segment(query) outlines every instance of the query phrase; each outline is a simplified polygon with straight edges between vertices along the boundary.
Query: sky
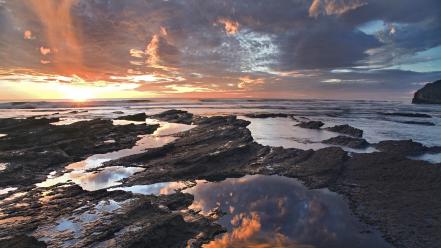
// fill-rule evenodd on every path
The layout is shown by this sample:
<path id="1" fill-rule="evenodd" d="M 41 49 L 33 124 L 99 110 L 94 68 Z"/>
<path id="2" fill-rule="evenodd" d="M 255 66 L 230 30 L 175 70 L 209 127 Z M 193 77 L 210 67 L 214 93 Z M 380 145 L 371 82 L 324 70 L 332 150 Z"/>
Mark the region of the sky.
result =
<path id="1" fill-rule="evenodd" d="M 84 100 L 94 98 L 287 98 L 376 99 L 387 100 L 410 99 L 414 91 L 429 82 L 441 79 L 441 1 L 435 0 L 237 0 L 0 0 L 0 99 L 63 99 Z"/>

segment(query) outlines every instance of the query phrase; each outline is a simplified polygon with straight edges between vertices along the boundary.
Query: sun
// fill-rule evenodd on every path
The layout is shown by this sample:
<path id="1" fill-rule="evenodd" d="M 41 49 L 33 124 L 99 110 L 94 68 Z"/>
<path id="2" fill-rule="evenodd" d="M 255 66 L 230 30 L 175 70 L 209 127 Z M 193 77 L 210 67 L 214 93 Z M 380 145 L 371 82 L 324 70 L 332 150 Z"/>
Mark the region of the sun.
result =
<path id="1" fill-rule="evenodd" d="M 89 100 L 93 98 L 95 94 L 94 91 L 94 90 L 89 87 L 68 87 L 64 92 L 65 98 L 77 102 L 84 102 Z"/>

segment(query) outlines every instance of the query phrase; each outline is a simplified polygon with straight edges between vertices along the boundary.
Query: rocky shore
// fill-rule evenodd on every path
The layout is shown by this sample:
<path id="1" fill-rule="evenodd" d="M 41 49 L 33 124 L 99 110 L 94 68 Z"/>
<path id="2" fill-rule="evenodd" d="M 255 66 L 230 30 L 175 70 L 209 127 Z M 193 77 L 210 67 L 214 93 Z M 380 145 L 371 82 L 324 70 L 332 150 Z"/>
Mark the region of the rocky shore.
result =
<path id="1" fill-rule="evenodd" d="M 117 166 L 137 167 L 145 169 L 124 180 L 121 186 L 145 185 L 162 182 L 205 180 L 213 181 L 253 174 L 271 175 L 276 174 L 300 179 L 310 188 L 327 188 L 346 196 L 354 213 L 363 221 L 376 227 L 382 232 L 386 240 L 396 247 L 441 247 L 441 197 L 438 193 L 441 188 L 441 167 L 424 161 L 412 160 L 406 157 L 430 153 L 441 152 L 438 147 L 428 147 L 413 141 L 385 141 L 371 145 L 361 138 L 364 131 L 346 125 L 333 127 L 328 130 L 343 134 L 326 143 L 354 147 L 374 146 L 378 152 L 364 154 L 360 153 L 349 153 L 338 147 L 330 147 L 314 151 L 264 146 L 255 142 L 248 128 L 249 122 L 233 116 L 221 116 L 205 117 L 178 110 L 171 110 L 152 116 L 145 116 L 163 121 L 198 125 L 193 129 L 179 134 L 178 139 L 162 147 L 150 149 L 144 152 L 104 163 L 103 167 Z M 35 239 L 50 236 L 44 243 L 58 247 L 60 240 L 75 240 L 73 247 L 110 247 L 114 246 L 123 247 L 181 247 L 186 246 L 199 247 L 226 230 L 215 222 L 220 213 L 207 216 L 188 209 L 193 200 L 192 196 L 184 193 L 156 196 L 144 196 L 121 191 L 85 191 L 76 185 L 68 184 L 63 187 L 54 186 L 48 190 L 33 187 L 32 184 L 42 180 L 51 171 L 91 154 L 120 149 L 133 145 L 139 134 L 151 133 L 157 127 L 144 125 L 114 126 L 107 120 L 97 120 L 58 127 L 49 124 L 55 120 L 20 120 L 9 119 L 0 121 L 0 133 L 8 134 L 7 139 L 0 141 L 0 161 L 8 163 L 7 169 L 0 172 L 0 185 L 27 187 L 27 193 L 14 198 L 12 192 L 0 196 L 0 245 L 21 244 L 45 245 Z M 89 225 L 78 235 L 62 233 L 57 236 L 48 234 L 48 228 L 58 224 L 61 217 L 75 219 L 83 214 L 94 210 L 97 205 L 118 201 L 118 212 L 104 214 L 100 225 Z M 318 121 L 302 122 L 299 127 L 318 129 L 325 123 Z M 256 115 L 255 118 L 283 117 L 268 115 Z M 108 139 L 116 140 L 113 144 L 102 143 Z M 44 157 L 37 154 L 42 151 L 48 151 Z M 132 119 L 136 117 L 130 116 L 120 119 Z M 26 238 L 30 234 L 35 238 Z M 63 153 L 60 159 L 60 149 Z"/>

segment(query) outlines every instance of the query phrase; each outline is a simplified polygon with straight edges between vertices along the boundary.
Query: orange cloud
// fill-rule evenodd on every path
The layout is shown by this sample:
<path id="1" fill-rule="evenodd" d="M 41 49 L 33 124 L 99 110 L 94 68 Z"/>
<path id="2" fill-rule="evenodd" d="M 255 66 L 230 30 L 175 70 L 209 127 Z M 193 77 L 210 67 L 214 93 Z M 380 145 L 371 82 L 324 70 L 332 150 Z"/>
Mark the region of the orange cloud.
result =
<path id="1" fill-rule="evenodd" d="M 240 24 L 236 21 L 231 20 L 226 18 L 219 18 L 217 22 L 218 23 L 223 25 L 226 33 L 229 35 L 233 35 L 237 33 L 239 30 Z"/>
<path id="2" fill-rule="evenodd" d="M 148 56 L 147 63 L 154 66 L 154 65 L 158 65 L 160 62 L 159 49 L 159 45 L 160 39 L 159 35 L 155 34 L 152 38 L 150 42 L 147 46 L 145 52 Z"/>
<path id="3" fill-rule="evenodd" d="M 362 6 L 367 4 L 367 3 L 361 0 L 314 0 L 311 5 L 309 9 L 309 16 L 313 17 L 317 17 L 321 14 L 328 15 L 339 15 L 343 14 L 348 11 L 356 9 Z"/>
<path id="4" fill-rule="evenodd" d="M 28 40 L 33 39 L 35 38 L 32 36 L 32 32 L 30 30 L 26 30 L 23 35 L 24 39 Z"/>
<path id="5" fill-rule="evenodd" d="M 263 78 L 253 78 L 249 76 L 242 76 L 244 77 L 240 77 L 239 80 L 238 88 L 242 89 L 247 88 L 253 86 L 264 84 L 265 82 Z"/>
<path id="6" fill-rule="evenodd" d="M 77 37 L 71 14 L 71 9 L 76 0 L 59 0 L 55 1 L 51 0 L 29 0 L 30 6 L 40 20 L 43 25 L 46 38 L 49 46 L 53 51 L 57 51 L 53 57 L 53 62 L 60 73 L 72 75 L 73 74 L 80 74 L 83 69 L 82 52 L 80 43 Z M 25 33 L 25 37 L 29 37 L 29 35 Z M 46 52 L 49 50 L 43 50 Z"/>
<path id="7" fill-rule="evenodd" d="M 50 53 L 51 51 L 51 49 L 49 48 L 44 47 L 40 47 L 40 52 L 42 55 L 46 55 Z"/>

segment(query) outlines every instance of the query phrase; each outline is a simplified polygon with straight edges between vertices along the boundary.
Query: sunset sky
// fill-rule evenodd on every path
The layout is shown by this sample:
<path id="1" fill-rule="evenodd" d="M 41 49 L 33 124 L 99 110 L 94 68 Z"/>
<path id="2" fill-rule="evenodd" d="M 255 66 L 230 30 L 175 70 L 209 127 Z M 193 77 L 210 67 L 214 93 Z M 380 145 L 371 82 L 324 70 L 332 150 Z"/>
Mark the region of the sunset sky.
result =
<path id="1" fill-rule="evenodd" d="M 433 0 L 209 0 L 0 0 L 0 99 L 65 99 L 171 97 L 278 98 L 387 99 L 408 99 L 414 91 L 426 83 L 441 78 L 441 1 Z"/>

